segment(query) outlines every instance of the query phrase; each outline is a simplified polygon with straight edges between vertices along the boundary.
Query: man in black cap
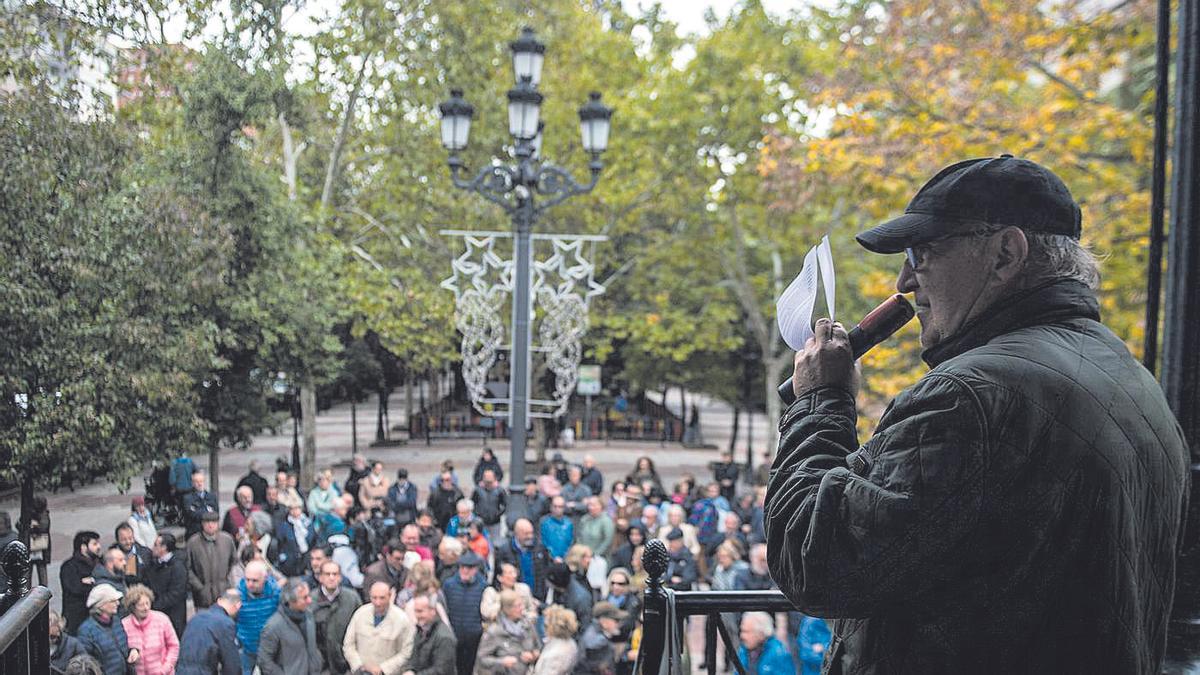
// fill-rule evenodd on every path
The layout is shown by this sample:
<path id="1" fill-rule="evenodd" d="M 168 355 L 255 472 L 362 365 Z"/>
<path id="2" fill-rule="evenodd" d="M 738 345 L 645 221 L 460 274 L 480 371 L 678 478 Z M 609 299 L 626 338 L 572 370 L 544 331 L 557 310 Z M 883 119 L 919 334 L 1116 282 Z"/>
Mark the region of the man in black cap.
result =
<path id="1" fill-rule="evenodd" d="M 855 434 L 857 377 L 845 329 L 823 318 L 794 362 L 795 403 L 785 412 L 765 506 L 770 570 L 786 595 L 806 614 L 838 618 L 825 665 L 834 672 L 1156 672 L 1160 671 L 1187 495 L 1186 443 L 1155 379 L 1130 354 L 1124 343 L 1100 323 L 1097 263 L 1079 243 L 1082 213 L 1065 185 L 1053 172 L 1031 161 L 1004 156 L 960 162 L 941 171 L 919 191 L 902 216 L 859 235 L 858 242 L 875 253 L 906 253 L 896 289 L 916 295 L 923 359 L 933 369 L 891 403 L 870 440 L 860 448 Z"/>
<path id="2" fill-rule="evenodd" d="M 690 591 L 698 579 L 698 572 L 697 563 L 691 552 L 684 544 L 684 536 L 682 530 L 677 527 L 670 530 L 666 537 L 669 557 L 669 562 L 666 574 L 667 586 L 678 591 Z"/>
<path id="3" fill-rule="evenodd" d="M 550 565 L 546 575 L 547 581 L 551 591 L 548 595 L 550 604 L 566 607 L 574 612 L 581 631 L 590 623 L 592 616 L 592 611 L 594 600 L 591 590 L 572 572 L 566 563 L 556 562 Z"/>

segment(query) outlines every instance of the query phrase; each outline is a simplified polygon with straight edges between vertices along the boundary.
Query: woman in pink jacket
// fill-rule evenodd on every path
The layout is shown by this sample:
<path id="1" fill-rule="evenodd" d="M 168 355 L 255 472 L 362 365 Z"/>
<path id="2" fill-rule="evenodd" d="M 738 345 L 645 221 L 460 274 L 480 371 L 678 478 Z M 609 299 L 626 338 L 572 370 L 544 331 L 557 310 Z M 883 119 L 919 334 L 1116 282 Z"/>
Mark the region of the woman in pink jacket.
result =
<path id="1" fill-rule="evenodd" d="M 154 597 L 153 591 L 143 585 L 133 585 L 127 591 L 124 601 L 129 614 L 121 621 L 130 647 L 139 649 L 141 656 L 134 666 L 136 675 L 172 675 L 175 671 L 175 667 L 179 654 L 179 642 L 169 618 L 162 612 L 151 610 Z"/>

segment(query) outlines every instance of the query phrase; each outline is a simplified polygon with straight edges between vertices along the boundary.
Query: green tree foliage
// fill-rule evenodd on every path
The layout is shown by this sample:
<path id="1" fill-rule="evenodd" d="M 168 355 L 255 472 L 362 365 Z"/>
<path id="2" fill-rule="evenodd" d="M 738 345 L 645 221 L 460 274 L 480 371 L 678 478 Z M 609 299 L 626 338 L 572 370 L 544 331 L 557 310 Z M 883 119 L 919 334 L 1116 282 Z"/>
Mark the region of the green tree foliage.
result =
<path id="1" fill-rule="evenodd" d="M 198 373 L 204 370 L 220 336 L 215 322 L 195 311 L 195 300 L 215 297 L 223 290 L 223 262 L 234 249 L 233 233 L 225 223 L 207 217 L 197 204 L 169 182 L 139 168 L 143 158 L 132 138 L 110 122 L 81 122 L 74 111 L 50 102 L 41 90 L 0 101 L 0 373 L 0 481 L 15 482 L 31 479 L 48 488 L 76 479 L 104 474 L 124 482 L 148 461 L 172 451 L 203 449 L 211 428 L 198 413 Z"/>

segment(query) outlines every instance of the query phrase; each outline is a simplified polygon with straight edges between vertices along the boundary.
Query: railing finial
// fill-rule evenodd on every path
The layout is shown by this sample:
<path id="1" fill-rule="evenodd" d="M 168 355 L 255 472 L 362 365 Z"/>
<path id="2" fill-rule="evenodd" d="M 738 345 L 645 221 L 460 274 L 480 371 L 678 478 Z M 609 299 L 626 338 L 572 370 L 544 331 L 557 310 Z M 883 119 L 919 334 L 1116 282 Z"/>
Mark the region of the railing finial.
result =
<path id="1" fill-rule="evenodd" d="M 655 592 L 661 591 L 664 583 L 669 564 L 669 556 L 665 543 L 660 539 L 655 538 L 647 542 L 644 547 L 642 557 L 642 565 L 649 578 L 650 591 Z"/>
<path id="2" fill-rule="evenodd" d="M 17 540 L 9 543 L 0 553 L 0 566 L 7 580 L 7 588 L 0 589 L 0 614 L 2 614 L 30 592 L 32 566 L 29 551 L 25 544 Z"/>

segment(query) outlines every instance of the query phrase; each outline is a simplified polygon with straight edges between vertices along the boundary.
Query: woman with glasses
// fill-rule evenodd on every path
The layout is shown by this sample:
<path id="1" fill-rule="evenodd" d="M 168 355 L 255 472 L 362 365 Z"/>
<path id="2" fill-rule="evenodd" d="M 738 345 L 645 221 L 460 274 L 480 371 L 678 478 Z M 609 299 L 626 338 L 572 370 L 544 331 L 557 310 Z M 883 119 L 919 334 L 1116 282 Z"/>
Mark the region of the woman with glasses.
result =
<path id="1" fill-rule="evenodd" d="M 628 614 L 622 623 L 619 637 L 620 641 L 627 641 L 630 635 L 640 620 L 642 603 L 639 596 L 632 586 L 632 576 L 627 569 L 618 567 L 611 570 L 607 576 L 608 594 L 604 599 Z"/>

